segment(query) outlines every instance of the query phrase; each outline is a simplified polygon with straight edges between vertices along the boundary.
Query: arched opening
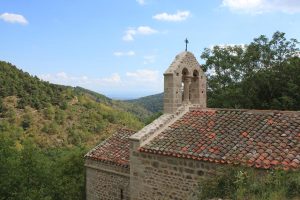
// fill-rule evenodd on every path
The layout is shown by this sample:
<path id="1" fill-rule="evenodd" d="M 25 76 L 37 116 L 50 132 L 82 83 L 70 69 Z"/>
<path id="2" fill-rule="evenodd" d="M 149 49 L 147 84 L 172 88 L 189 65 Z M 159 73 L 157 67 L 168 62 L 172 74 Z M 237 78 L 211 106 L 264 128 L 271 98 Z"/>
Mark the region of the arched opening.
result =
<path id="1" fill-rule="evenodd" d="M 188 76 L 189 74 L 189 70 L 188 72 L 187 68 L 183 68 L 182 73 L 183 76 Z"/>
<path id="2" fill-rule="evenodd" d="M 194 69 L 192 75 L 192 81 L 190 87 L 190 93 L 191 97 L 190 100 L 192 104 L 199 104 L 202 93 L 201 95 L 201 89 L 200 85 L 202 81 L 201 79 L 202 75 L 202 74 L 198 69 Z"/>
<path id="3" fill-rule="evenodd" d="M 185 67 L 182 71 L 182 77 L 181 86 L 182 98 L 182 102 L 189 103 L 190 101 L 190 87 L 191 77 L 189 76 L 189 72 Z"/>
<path id="4" fill-rule="evenodd" d="M 193 73 L 193 81 L 196 82 L 198 80 L 199 76 L 199 72 L 196 70 L 194 70 Z"/>

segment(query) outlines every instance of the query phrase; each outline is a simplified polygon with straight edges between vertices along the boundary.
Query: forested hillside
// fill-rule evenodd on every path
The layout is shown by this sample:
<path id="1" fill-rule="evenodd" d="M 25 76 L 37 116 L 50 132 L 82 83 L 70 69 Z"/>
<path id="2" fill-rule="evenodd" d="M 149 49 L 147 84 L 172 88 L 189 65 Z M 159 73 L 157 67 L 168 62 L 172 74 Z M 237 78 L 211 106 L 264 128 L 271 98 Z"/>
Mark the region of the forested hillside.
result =
<path id="1" fill-rule="evenodd" d="M 57 146 L 68 146 L 92 143 L 95 139 L 103 136 L 103 133 L 108 133 L 117 128 L 124 126 L 135 129 L 142 127 L 142 123 L 133 115 L 120 109 L 113 108 L 112 100 L 103 95 L 97 94 L 97 99 L 87 90 L 51 84 L 40 80 L 25 73 L 8 63 L 4 62 L 0 62 L 0 68 L 1 120 L 2 127 L 10 127 L 6 129 L 21 128 L 24 135 L 17 138 L 19 140 L 30 135 L 34 138 L 36 143 L 42 147 Z"/>
<path id="2" fill-rule="evenodd" d="M 40 109 L 46 107 L 48 104 L 60 106 L 62 107 L 65 106 L 67 101 L 73 98 L 71 88 L 66 87 L 48 83 L 40 80 L 36 77 L 30 76 L 28 73 L 18 69 L 13 65 L 6 62 L 0 61 L 0 98 L 2 98 L 10 96 L 14 96 L 18 97 L 17 104 L 17 108 L 25 108 L 25 106 L 29 106 L 33 108 Z"/>
<path id="3" fill-rule="evenodd" d="M 87 90 L 50 84 L 21 71 L 11 64 L 4 62 L 0 62 L 0 178 L 0 199 L 29 199 L 83 199 L 84 189 L 83 155 L 91 148 L 109 136 L 119 128 L 125 127 L 136 130 L 140 129 L 144 125 L 137 117 L 121 108 L 116 108 L 109 98 L 99 94 L 95 100 L 94 94 Z"/>

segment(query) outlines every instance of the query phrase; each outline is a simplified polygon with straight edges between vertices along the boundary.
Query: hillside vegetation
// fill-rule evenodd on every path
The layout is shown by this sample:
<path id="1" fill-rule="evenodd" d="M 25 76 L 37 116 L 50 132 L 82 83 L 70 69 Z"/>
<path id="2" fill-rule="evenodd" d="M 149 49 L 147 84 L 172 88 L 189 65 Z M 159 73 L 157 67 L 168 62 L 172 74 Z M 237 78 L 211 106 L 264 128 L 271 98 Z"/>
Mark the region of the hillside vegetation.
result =
<path id="1" fill-rule="evenodd" d="M 199 199 L 216 199 L 223 198 L 221 199 L 252 200 L 300 200 L 300 171 L 268 170 L 270 171 L 258 171 L 252 168 L 238 167 L 230 165 L 231 166 L 220 168 L 217 174 L 212 174 L 208 177 L 204 177 L 200 179 L 200 188 Z"/>
<path id="2" fill-rule="evenodd" d="M 40 80 L 25 73 L 8 63 L 0 62 L 1 102 L 0 124 L 3 130 L 16 130 L 15 135 L 15 140 L 21 144 L 25 138 L 30 137 L 34 139 L 35 143 L 42 147 L 88 145 L 95 145 L 95 143 L 105 138 L 118 128 L 125 126 L 129 128 L 136 129 L 142 128 L 143 124 L 133 115 L 120 109 L 113 108 L 110 104 L 110 99 L 102 95 L 98 94 L 99 98 L 95 99 L 87 92 L 69 87 L 54 85 Z"/>
<path id="3" fill-rule="evenodd" d="M 135 130 L 140 129 L 144 124 L 137 117 L 121 108 L 119 108 L 107 97 L 97 94 L 97 99 L 94 98 L 95 94 L 83 89 L 61 86 L 42 81 L 25 73 L 9 63 L 0 61 L 0 178 L 0 199 L 83 199 L 84 193 L 83 155 L 91 148 L 109 136 L 119 128 L 126 127 Z"/>
<path id="4" fill-rule="evenodd" d="M 10 96 L 14 96 L 18 97 L 17 108 L 25 108 L 25 106 L 29 106 L 33 108 L 40 109 L 46 107 L 48 104 L 60 106 L 62 107 L 66 105 L 67 101 L 73 98 L 73 95 L 70 88 L 63 86 L 52 84 L 39 80 L 36 76 L 34 77 L 23 71 L 16 68 L 16 66 L 6 62 L 0 61 L 0 99 Z"/>

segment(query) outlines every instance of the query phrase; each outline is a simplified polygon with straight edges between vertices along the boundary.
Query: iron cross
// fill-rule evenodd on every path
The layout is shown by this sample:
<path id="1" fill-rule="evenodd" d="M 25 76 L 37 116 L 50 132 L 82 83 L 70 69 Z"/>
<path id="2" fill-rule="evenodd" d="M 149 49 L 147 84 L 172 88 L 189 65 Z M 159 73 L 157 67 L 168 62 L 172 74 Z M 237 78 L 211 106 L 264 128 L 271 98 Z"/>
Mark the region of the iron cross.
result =
<path id="1" fill-rule="evenodd" d="M 185 51 L 187 51 L 187 46 L 189 42 L 187 38 L 185 40 L 186 46 Z"/>

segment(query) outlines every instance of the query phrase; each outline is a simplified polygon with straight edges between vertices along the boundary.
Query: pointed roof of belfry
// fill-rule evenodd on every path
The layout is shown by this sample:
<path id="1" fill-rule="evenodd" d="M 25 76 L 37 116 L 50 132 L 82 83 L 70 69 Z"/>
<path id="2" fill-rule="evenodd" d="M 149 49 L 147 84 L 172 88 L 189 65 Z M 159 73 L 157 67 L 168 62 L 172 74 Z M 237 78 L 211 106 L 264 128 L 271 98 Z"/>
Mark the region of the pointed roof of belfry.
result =
<path id="1" fill-rule="evenodd" d="M 165 72 L 164 74 L 173 74 L 173 73 L 181 71 L 184 68 L 189 68 L 194 67 L 198 69 L 202 70 L 201 67 L 193 53 L 192 53 L 188 51 L 184 51 L 177 55 L 169 67 Z"/>

